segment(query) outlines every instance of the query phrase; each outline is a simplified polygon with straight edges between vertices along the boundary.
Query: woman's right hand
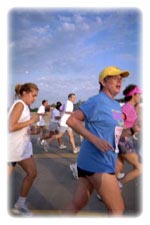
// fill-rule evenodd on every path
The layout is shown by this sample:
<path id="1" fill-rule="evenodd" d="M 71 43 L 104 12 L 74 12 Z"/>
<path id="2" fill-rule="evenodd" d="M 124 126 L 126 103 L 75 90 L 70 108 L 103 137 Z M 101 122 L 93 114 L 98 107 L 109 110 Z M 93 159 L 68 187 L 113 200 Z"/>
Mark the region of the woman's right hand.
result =
<path id="1" fill-rule="evenodd" d="M 115 150 L 112 145 L 108 142 L 104 140 L 97 137 L 96 136 L 94 141 L 93 139 L 93 144 L 99 149 L 104 152 L 106 152 L 111 149 L 112 151 L 116 151 Z"/>

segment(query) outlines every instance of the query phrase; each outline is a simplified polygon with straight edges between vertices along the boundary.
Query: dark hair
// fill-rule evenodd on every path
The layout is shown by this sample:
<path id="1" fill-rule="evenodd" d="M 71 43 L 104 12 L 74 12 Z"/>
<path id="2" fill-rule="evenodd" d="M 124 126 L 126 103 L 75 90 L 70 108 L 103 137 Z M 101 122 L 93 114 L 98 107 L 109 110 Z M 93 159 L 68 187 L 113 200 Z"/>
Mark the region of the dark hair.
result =
<path id="1" fill-rule="evenodd" d="M 29 93 L 33 91 L 33 90 L 37 90 L 38 91 L 39 90 L 36 84 L 32 83 L 24 83 L 26 84 L 21 84 L 23 85 L 19 84 L 15 86 L 15 90 L 16 94 L 22 96 L 23 94 L 23 92 L 25 92 Z"/>
<path id="2" fill-rule="evenodd" d="M 47 103 L 47 100 L 43 100 L 42 102 L 43 106 L 46 101 Z"/>
<path id="3" fill-rule="evenodd" d="M 126 96 L 129 92 L 133 90 L 137 85 L 131 84 L 129 85 L 124 89 L 123 94 L 125 97 L 124 96 L 124 101 L 127 102 L 131 100 L 132 98 L 132 96 Z"/>
<path id="4" fill-rule="evenodd" d="M 99 81 L 100 86 L 99 91 L 100 93 L 104 88 L 103 84 Z M 106 81 L 108 77 L 106 77 L 105 76 L 104 81 Z"/>
<path id="5" fill-rule="evenodd" d="M 68 95 L 68 99 L 72 97 L 73 96 L 75 96 L 75 93 L 71 93 Z"/>
<path id="6" fill-rule="evenodd" d="M 100 86 L 99 91 L 100 93 L 102 91 L 104 87 L 101 82 L 99 82 Z"/>
<path id="7" fill-rule="evenodd" d="M 56 109 L 59 109 L 62 105 L 62 103 L 58 101 L 56 104 Z"/>

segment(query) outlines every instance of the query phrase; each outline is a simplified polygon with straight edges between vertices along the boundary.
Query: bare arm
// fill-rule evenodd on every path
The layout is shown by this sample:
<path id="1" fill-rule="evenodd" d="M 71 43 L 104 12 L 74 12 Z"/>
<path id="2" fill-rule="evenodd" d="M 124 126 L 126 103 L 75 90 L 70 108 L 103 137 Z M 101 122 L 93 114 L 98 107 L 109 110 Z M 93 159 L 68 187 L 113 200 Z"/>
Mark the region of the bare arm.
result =
<path id="1" fill-rule="evenodd" d="M 69 114 L 73 114 L 73 112 L 65 111 L 65 113 L 71 115 Z"/>
<path id="2" fill-rule="evenodd" d="M 23 111 L 24 107 L 22 103 L 17 103 L 14 107 L 11 113 L 9 118 L 9 122 L 8 127 L 10 132 L 16 131 L 21 129 L 34 123 L 38 121 L 39 119 L 39 115 L 36 114 L 36 115 L 31 118 L 31 119 L 24 122 L 18 122 L 19 119 Z"/>
<path id="3" fill-rule="evenodd" d="M 110 150 L 110 149 L 114 150 L 111 144 L 104 140 L 100 138 L 99 138 L 86 129 L 84 125 L 83 126 L 83 122 L 85 118 L 85 116 L 81 110 L 78 110 L 76 111 L 71 115 L 67 121 L 67 125 L 69 126 L 79 134 L 81 135 L 93 144 L 102 151 L 105 151 L 103 152 Z"/>

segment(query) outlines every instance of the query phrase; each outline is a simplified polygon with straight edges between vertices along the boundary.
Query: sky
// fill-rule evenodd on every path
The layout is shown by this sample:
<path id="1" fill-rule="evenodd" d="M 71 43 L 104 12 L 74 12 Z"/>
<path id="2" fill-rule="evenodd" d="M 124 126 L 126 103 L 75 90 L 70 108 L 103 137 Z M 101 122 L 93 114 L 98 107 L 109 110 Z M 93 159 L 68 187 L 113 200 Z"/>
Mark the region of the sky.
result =
<path id="1" fill-rule="evenodd" d="M 8 16 L 8 46 L 9 58 L 8 62 L 9 72 L 9 88 L 8 92 L 9 98 L 9 103 L 11 103 L 13 98 L 15 85 L 19 83 L 33 82 L 37 84 L 39 88 L 39 92 L 37 100 L 32 107 L 38 107 L 41 103 L 43 99 L 47 99 L 50 104 L 60 101 L 65 102 L 69 93 L 73 92 L 77 95 L 77 100 L 85 101 L 90 97 L 98 93 L 99 89 L 98 78 L 99 74 L 105 66 L 115 65 L 122 69 L 130 71 L 130 76 L 123 83 L 122 90 L 131 83 L 139 85 L 142 89 L 142 60 L 141 62 L 142 48 L 141 42 L 142 34 L 142 16 L 140 11 L 136 9 L 109 9 L 105 10 L 93 9 L 64 9 L 28 8 L 20 9 L 16 8 L 9 11 Z M 119 93 L 118 98 L 123 96 Z"/>

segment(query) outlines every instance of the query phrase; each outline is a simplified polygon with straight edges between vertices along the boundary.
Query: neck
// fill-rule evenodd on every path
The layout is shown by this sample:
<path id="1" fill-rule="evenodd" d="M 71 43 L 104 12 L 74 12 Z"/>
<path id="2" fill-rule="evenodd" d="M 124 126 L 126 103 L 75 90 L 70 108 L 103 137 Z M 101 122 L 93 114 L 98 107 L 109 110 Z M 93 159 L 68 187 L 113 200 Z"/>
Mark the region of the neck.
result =
<path id="1" fill-rule="evenodd" d="M 135 102 L 133 98 L 128 102 L 132 105 L 135 106 L 136 103 Z"/>
<path id="2" fill-rule="evenodd" d="M 116 94 L 115 95 L 107 89 L 108 90 L 104 89 L 103 90 L 103 91 L 106 95 L 112 99 L 114 99 Z"/>
<path id="3" fill-rule="evenodd" d="M 27 106 L 28 104 L 26 102 L 24 97 L 22 95 L 21 99 Z"/>

